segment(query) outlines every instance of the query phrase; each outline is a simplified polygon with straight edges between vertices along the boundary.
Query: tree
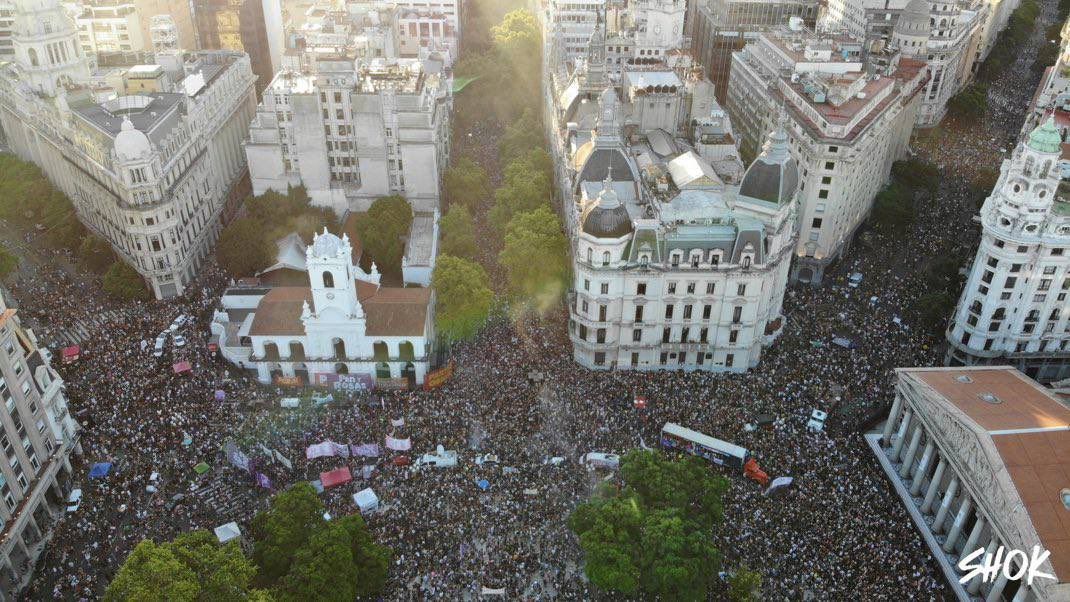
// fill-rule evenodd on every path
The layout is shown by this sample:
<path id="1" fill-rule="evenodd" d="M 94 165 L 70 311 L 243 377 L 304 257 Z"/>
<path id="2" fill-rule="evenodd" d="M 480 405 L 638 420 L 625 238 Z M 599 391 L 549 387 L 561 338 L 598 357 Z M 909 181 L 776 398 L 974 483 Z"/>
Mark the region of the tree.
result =
<path id="1" fill-rule="evenodd" d="M 947 106 L 950 114 L 969 123 L 977 122 L 984 114 L 987 106 L 987 97 L 988 87 L 986 83 L 976 80 L 948 100 Z"/>
<path id="2" fill-rule="evenodd" d="M 148 295 L 148 290 L 142 277 L 134 268 L 122 261 L 115 261 L 108 269 L 104 276 L 102 285 L 105 292 L 114 297 L 125 300 L 145 299 Z"/>
<path id="3" fill-rule="evenodd" d="M 11 253 L 6 248 L 0 247 L 0 279 L 6 278 L 18 268 L 18 257 Z"/>
<path id="4" fill-rule="evenodd" d="M 401 277 L 401 266 L 407 239 L 413 219 L 413 212 L 408 202 L 402 196 L 392 195 L 375 200 L 367 213 L 358 219 L 356 226 L 364 250 L 371 260 L 375 262 L 382 273 L 396 279 Z"/>
<path id="5" fill-rule="evenodd" d="M 79 260 L 84 267 L 90 271 L 99 274 L 104 272 L 115 260 L 115 256 L 109 243 L 98 236 L 91 234 L 83 238 L 78 250 L 78 256 Z"/>
<path id="6" fill-rule="evenodd" d="M 275 496 L 269 510 L 256 514 L 249 529 L 256 542 L 253 548 L 253 560 L 260 570 L 260 579 L 266 584 L 273 584 L 288 572 L 295 554 L 308 543 L 313 533 L 326 522 L 323 517 L 324 508 L 313 487 L 308 482 L 299 482 Z"/>
<path id="7" fill-rule="evenodd" d="M 355 515 L 328 521 L 323 517 L 323 506 L 311 485 L 299 482 L 274 498 L 270 509 L 255 516 L 250 530 L 255 540 L 253 555 L 260 572 L 259 582 L 274 588 L 272 592 L 281 600 L 327 600 L 350 601 L 359 596 L 375 597 L 385 585 L 393 551 L 372 541 L 362 517 Z"/>
<path id="8" fill-rule="evenodd" d="M 712 528 L 720 519 L 721 497 L 728 487 L 725 479 L 713 476 L 696 460 L 673 461 L 654 451 L 640 451 L 627 453 L 621 461 L 621 474 L 626 486 L 619 492 L 603 490 L 591 501 L 579 505 L 568 518 L 569 528 L 578 535 L 586 556 L 585 571 L 592 584 L 602 589 L 624 595 L 677 600 L 703 600 L 707 598 L 712 576 L 716 574 L 720 565 L 720 553 L 711 543 Z"/>
<path id="9" fill-rule="evenodd" d="M 893 183 L 877 194 L 870 218 L 877 227 L 887 233 L 902 233 L 913 220 L 914 214 L 912 192 L 907 188 L 897 183 Z"/>
<path id="10" fill-rule="evenodd" d="M 244 555 L 236 540 L 221 546 L 212 533 L 201 530 L 182 534 L 172 542 L 157 545 L 149 540 L 142 541 L 125 561 L 105 593 L 105 600 L 124 601 L 156 600 L 237 601 L 262 598 L 263 594 L 248 589 L 257 569 Z"/>
<path id="11" fill-rule="evenodd" d="M 909 188 L 926 189 L 931 195 L 937 192 L 941 177 L 940 171 L 933 164 L 914 159 L 895 161 L 892 166 L 892 176 L 895 181 Z"/>
<path id="12" fill-rule="evenodd" d="M 238 278 L 250 276 L 270 265 L 275 257 L 273 241 L 268 237 L 261 222 L 253 217 L 244 217 L 233 222 L 221 233 L 216 252 L 219 263 L 231 276 Z"/>
<path id="13" fill-rule="evenodd" d="M 474 258 L 478 250 L 475 234 L 474 222 L 470 213 L 463 205 L 452 205 L 440 222 L 441 232 L 441 253 L 458 257 Z"/>
<path id="14" fill-rule="evenodd" d="M 448 255 L 439 255 L 432 277 L 432 286 L 435 290 L 437 299 L 436 316 L 436 329 L 450 340 L 460 340 L 472 336 L 483 326 L 489 314 L 493 301 L 493 293 L 489 286 L 488 277 L 484 269 L 477 263 Z"/>
<path id="15" fill-rule="evenodd" d="M 921 295 L 916 302 L 916 306 L 922 326 L 936 336 L 941 335 L 954 308 L 954 298 L 946 292 L 940 291 L 938 292 L 931 292 Z"/>
<path id="16" fill-rule="evenodd" d="M 461 158 L 445 172 L 443 179 L 447 198 L 450 203 L 451 208 L 458 205 L 463 205 L 467 207 L 475 207 L 483 203 L 490 196 L 490 183 L 486 171 L 469 157 L 465 156 Z"/>
<path id="17" fill-rule="evenodd" d="M 532 211 L 518 214 L 508 224 L 503 249 L 499 255 L 499 261 L 505 269 L 510 289 L 513 294 L 534 302 L 537 308 L 544 310 L 556 305 L 565 289 L 570 276 L 570 266 L 568 256 L 568 243 L 562 231 L 559 219 L 546 204 Z"/>
<path id="18" fill-rule="evenodd" d="M 526 155 L 531 149 L 539 149 L 545 145 L 541 125 L 536 117 L 534 110 L 527 108 L 517 120 L 507 126 L 499 144 L 499 157 L 503 164 L 507 164 Z"/>
<path id="19" fill-rule="evenodd" d="M 542 46 L 540 29 L 533 13 L 528 10 L 515 10 L 506 14 L 500 24 L 492 28 L 493 45 L 497 58 L 495 65 L 498 71 L 495 99 L 498 103 L 496 112 L 502 121 L 511 121 L 526 108 L 538 108 L 541 80 L 541 54 Z"/>
<path id="20" fill-rule="evenodd" d="M 730 602 L 759 602 L 760 598 L 761 584 L 761 574 L 755 571 L 751 571 L 747 567 L 743 566 L 735 571 L 728 581 L 728 593 Z"/>
<path id="21" fill-rule="evenodd" d="M 495 191 L 495 203 L 490 212 L 490 223 L 503 232 L 509 223 L 517 214 L 531 211 L 539 207 L 548 205 L 551 192 L 551 182 L 549 177 L 534 166 L 530 160 L 522 158 L 514 161 L 505 168 L 503 186 Z"/>

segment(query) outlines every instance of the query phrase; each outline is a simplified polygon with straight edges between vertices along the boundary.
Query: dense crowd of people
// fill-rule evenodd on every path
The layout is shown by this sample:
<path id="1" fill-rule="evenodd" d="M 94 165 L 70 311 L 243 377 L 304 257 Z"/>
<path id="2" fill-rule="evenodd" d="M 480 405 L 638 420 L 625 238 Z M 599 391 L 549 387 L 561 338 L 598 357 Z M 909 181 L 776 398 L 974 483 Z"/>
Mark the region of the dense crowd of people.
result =
<path id="1" fill-rule="evenodd" d="M 274 491 L 340 466 L 350 466 L 355 481 L 322 492 L 323 501 L 334 516 L 357 512 L 350 495 L 368 486 L 382 499 L 379 511 L 366 517 L 375 538 L 396 551 L 387 598 L 473 598 L 482 588 L 505 589 L 509 597 L 582 599 L 594 596 L 583 574 L 582 552 L 566 524 L 568 513 L 612 473 L 588 470 L 578 460 L 589 451 L 622 453 L 638 447 L 656 447 L 661 426 L 670 421 L 746 447 L 770 476 L 792 476 L 795 482 L 779 496 L 763 496 L 761 487 L 741 474 L 714 469 L 730 479 L 723 522 L 713 535 L 728 568 L 745 564 L 763 574 L 763 598 L 892 600 L 948 597 L 948 591 L 919 535 L 859 434 L 859 427 L 891 402 L 895 366 L 939 365 L 938 336 L 913 326 L 909 308 L 925 289 L 919 268 L 942 253 L 976 245 L 970 180 L 977 166 L 996 167 L 1000 153 L 1016 136 L 1033 82 L 1026 65 L 992 86 L 993 109 L 979 130 L 917 143 L 915 150 L 945 173 L 937 200 L 921 205 L 910 235 L 898 241 L 872 232 L 829 274 L 822 288 L 795 287 L 785 301 L 785 330 L 758 367 L 745 374 L 590 372 L 572 363 L 565 313 L 515 319 L 498 315 L 478 337 L 451 350 L 457 370 L 446 386 L 432 391 L 388 392 L 343 396 L 325 407 L 279 408 L 284 393 L 237 372 L 208 350 L 206 324 L 226 278 L 209 265 L 192 291 L 176 301 L 115 304 L 87 280 L 74 279 L 58 257 L 16 278 L 10 287 L 24 320 L 48 346 L 76 323 L 94 325 L 78 362 L 58 367 L 82 430 L 72 483 L 86 492 L 81 508 L 58 523 L 27 594 L 33 598 L 97 598 L 126 555 L 142 538 L 169 539 L 187 529 L 210 528 L 234 519 L 244 526 L 272 495 L 220 452 L 225 441 L 232 440 L 270 477 Z M 440 446 L 460 453 L 458 467 L 438 468 L 397 465 L 398 453 L 383 449 L 380 457 L 305 458 L 305 448 L 322 441 L 383 444 L 386 435 L 412 439 L 411 460 Z M 191 315 L 186 347 L 169 346 L 163 358 L 153 358 L 151 341 L 179 315 Z M 459 142 L 469 154 L 493 164 L 494 150 L 483 130 Z M 810 432 L 805 424 L 814 408 L 830 412 L 826 432 Z M 98 461 L 114 464 L 106 479 L 88 480 L 87 468 Z M 849 337 L 858 345 L 853 351 L 825 344 L 835 335 Z M 292 469 L 266 457 L 262 448 L 277 450 L 292 462 Z M 846 287 L 846 273 L 865 275 L 859 288 Z M 175 375 L 171 365 L 189 360 L 193 371 Z M 649 401 L 642 413 L 631 403 L 637 395 Z M 201 461 L 212 466 L 207 476 L 192 470 Z M 498 461 L 474 462 L 489 453 Z M 761 415 L 773 422 L 757 427 Z M 364 465 L 376 466 L 365 479 Z"/>

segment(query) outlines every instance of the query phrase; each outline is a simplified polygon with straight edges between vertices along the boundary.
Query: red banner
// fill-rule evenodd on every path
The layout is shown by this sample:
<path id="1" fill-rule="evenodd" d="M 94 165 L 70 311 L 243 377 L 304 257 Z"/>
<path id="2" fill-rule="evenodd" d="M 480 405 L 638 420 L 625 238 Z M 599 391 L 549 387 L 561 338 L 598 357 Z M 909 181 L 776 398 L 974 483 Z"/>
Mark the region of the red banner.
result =
<path id="1" fill-rule="evenodd" d="M 439 388 L 449 381 L 453 374 L 455 365 L 452 359 L 446 366 L 437 370 L 428 373 L 425 378 L 424 389 L 429 390 Z"/>

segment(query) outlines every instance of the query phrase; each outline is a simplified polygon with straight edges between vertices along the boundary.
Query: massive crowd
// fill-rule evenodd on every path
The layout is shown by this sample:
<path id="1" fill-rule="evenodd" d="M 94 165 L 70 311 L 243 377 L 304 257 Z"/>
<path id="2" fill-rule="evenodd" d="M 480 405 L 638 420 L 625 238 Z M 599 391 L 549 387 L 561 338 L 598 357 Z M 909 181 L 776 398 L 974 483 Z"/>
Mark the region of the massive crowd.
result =
<path id="1" fill-rule="evenodd" d="M 971 165 L 995 166 L 1000 152 L 1016 134 L 1032 85 L 1017 73 L 991 87 L 995 108 L 980 133 L 915 145 L 922 157 L 945 168 L 938 201 L 923 204 L 910 236 L 897 241 L 872 233 L 830 275 L 824 288 L 794 287 L 787 298 L 785 331 L 758 368 L 746 374 L 588 372 L 571 362 L 564 314 L 515 321 L 499 316 L 474 340 L 452 349 L 457 371 L 447 386 L 433 391 L 371 393 L 318 408 L 279 409 L 280 390 L 264 387 L 228 368 L 207 349 L 206 325 L 225 278 L 208 266 L 194 290 L 178 301 L 133 303 L 117 308 L 93 286 L 48 263 L 16 279 L 10 287 L 24 319 L 46 344 L 58 344 L 60 334 L 76 323 L 93 325 L 79 362 L 59 367 L 83 431 L 72 484 L 86 491 L 82 507 L 58 524 L 28 593 L 31 598 L 97 598 L 122 560 L 142 538 L 168 539 L 187 529 L 212 527 L 232 519 L 244 524 L 271 496 L 221 454 L 222 443 L 231 438 L 268 473 L 276 489 L 346 464 L 358 478 L 321 494 L 332 515 L 356 512 L 350 494 L 367 486 L 377 491 L 383 507 L 367 521 L 376 538 L 396 551 L 388 598 L 472 598 L 483 588 L 504 589 L 510 597 L 580 599 L 594 596 L 583 575 L 581 550 L 566 525 L 567 514 L 607 475 L 582 468 L 577 459 L 588 451 L 622 452 L 658 441 L 659 428 L 669 420 L 748 448 L 770 476 L 792 476 L 796 481 L 783 495 L 765 497 L 756 483 L 731 473 L 723 523 L 714 536 L 728 568 L 744 564 L 763 573 L 763 598 L 892 600 L 947 597 L 947 590 L 925 547 L 857 431 L 868 418 L 891 401 L 894 367 L 939 364 L 934 335 L 911 325 L 910 305 L 924 290 L 919 268 L 940 254 L 974 247 L 977 232 L 968 219 L 975 209 L 968 185 Z M 412 438 L 414 458 L 439 446 L 461 453 L 457 468 L 416 468 L 394 465 L 392 457 L 304 459 L 306 446 L 323 441 L 381 444 L 387 434 Z M 182 313 L 196 320 L 182 331 L 190 342 L 158 359 L 142 346 Z M 826 432 L 810 433 L 805 425 L 813 408 L 830 412 Z M 107 479 L 88 481 L 88 466 L 107 461 L 115 466 Z M 848 334 L 859 346 L 853 350 L 812 344 Z M 283 452 L 294 468 L 265 460 L 259 444 Z M 844 274 L 864 273 L 861 287 L 846 287 Z M 631 404 L 637 394 L 650 402 L 643 416 Z M 170 365 L 190 361 L 192 373 L 174 374 Z M 476 455 L 498 455 L 498 463 L 475 464 Z M 202 460 L 213 467 L 201 477 L 192 468 Z M 160 473 L 156 492 L 146 491 L 151 473 Z M 753 429 L 760 415 L 772 416 L 772 424 Z M 490 157 L 491 149 L 475 146 L 472 155 Z M 361 467 L 374 462 L 376 469 L 364 480 Z"/>

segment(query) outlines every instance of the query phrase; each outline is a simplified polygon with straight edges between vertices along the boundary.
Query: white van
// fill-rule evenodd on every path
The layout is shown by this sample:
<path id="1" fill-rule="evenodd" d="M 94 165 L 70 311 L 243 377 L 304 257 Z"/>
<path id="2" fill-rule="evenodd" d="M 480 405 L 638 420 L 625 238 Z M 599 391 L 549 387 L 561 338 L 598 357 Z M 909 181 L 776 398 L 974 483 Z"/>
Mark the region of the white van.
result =
<path id="1" fill-rule="evenodd" d="M 166 336 L 159 336 L 155 341 L 153 353 L 154 357 L 158 358 L 163 356 L 166 342 Z"/>
<path id="2" fill-rule="evenodd" d="M 429 466 L 441 468 L 448 468 L 457 466 L 458 461 L 458 455 L 456 451 L 450 450 L 444 450 L 440 444 L 437 448 L 436 453 L 424 455 L 416 461 L 416 466 Z"/>
<path id="3" fill-rule="evenodd" d="M 615 470 L 619 468 L 620 460 L 620 456 L 616 454 L 596 452 L 590 452 L 583 456 L 582 463 L 588 467 L 597 468 L 606 468 Z"/>

